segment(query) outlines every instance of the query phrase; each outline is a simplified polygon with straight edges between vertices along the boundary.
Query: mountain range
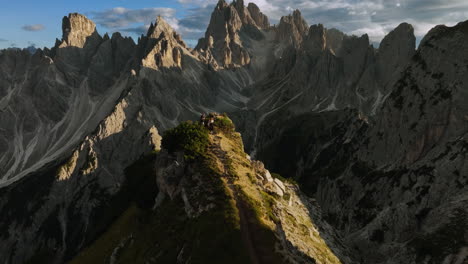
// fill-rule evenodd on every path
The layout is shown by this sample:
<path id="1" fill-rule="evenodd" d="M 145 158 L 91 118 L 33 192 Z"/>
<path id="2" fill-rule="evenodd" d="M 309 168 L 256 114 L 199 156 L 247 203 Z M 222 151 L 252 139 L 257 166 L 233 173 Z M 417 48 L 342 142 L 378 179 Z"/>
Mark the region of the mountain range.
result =
<path id="1" fill-rule="evenodd" d="M 70 14 L 62 20 L 63 37 L 53 47 L 35 51 L 8 49 L 0 51 L 0 228 L 0 263 L 25 263 L 255 263 L 431 263 L 463 264 L 468 262 L 468 169 L 465 165 L 468 124 L 468 21 L 452 27 L 438 26 L 429 31 L 417 48 L 413 26 L 403 22 L 386 36 L 377 49 L 371 45 L 368 36 L 349 36 L 336 29 L 327 29 L 321 24 L 309 26 L 298 9 L 274 26 L 255 4 L 237 0 L 230 3 L 220 0 L 213 11 L 206 33 L 195 48 L 190 48 L 170 25 L 160 16 L 137 41 L 117 33 L 101 36 L 92 21 L 80 14 Z M 168 151 L 163 144 L 167 134 L 186 120 L 199 120 L 201 113 L 227 113 L 240 135 L 231 130 L 208 134 L 204 159 L 189 160 L 181 153 Z M 231 229 L 213 224 L 213 233 L 204 221 L 215 223 L 226 221 L 232 225 Z M 214 170 L 206 170 L 206 160 L 217 163 Z M 232 223 L 218 214 L 237 215 Z M 235 241 L 235 251 L 225 241 Z M 211 196 L 220 198 L 216 203 L 210 200 Z M 221 181 L 210 181 L 207 174 Z"/>

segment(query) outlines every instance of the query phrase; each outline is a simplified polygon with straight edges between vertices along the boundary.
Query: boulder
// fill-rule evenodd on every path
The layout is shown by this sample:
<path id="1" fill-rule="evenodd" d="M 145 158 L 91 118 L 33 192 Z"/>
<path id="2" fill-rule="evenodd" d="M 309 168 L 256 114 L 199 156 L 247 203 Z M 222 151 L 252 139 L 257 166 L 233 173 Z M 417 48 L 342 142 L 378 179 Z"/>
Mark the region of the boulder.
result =
<path id="1" fill-rule="evenodd" d="M 275 185 L 277 185 L 282 191 L 286 191 L 286 188 L 283 182 L 280 180 L 276 178 L 274 180 Z"/>

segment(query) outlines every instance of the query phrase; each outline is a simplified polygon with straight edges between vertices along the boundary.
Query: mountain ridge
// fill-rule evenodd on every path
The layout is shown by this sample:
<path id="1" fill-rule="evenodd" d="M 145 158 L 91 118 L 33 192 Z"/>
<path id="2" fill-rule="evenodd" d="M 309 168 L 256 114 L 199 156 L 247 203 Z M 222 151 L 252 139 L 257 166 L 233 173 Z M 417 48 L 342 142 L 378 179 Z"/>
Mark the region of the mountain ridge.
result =
<path id="1" fill-rule="evenodd" d="M 75 13 L 64 18 L 64 37 L 54 48 L 41 50 L 32 55 L 26 51 L 0 50 L 0 174 L 2 178 L 0 193 L 0 212 L 10 217 L 0 220 L 0 225 L 5 232 L 1 235 L 0 258 L 13 263 L 21 263 L 35 255 L 53 248 L 57 253 L 52 262 L 59 263 L 65 258 L 70 258 L 97 238 L 123 211 L 115 197 L 130 195 L 122 191 L 125 180 L 124 169 L 159 147 L 160 134 L 186 120 L 195 120 L 205 112 L 227 112 L 233 119 L 245 142 L 245 150 L 255 159 L 263 160 L 269 169 L 298 180 L 303 191 L 316 199 L 325 220 L 341 235 L 353 258 L 363 263 L 457 263 L 464 260 L 464 239 L 466 182 L 464 160 L 465 109 L 464 104 L 466 41 L 466 22 L 451 28 L 440 26 L 432 30 L 415 51 L 414 28 L 404 23 L 386 36 L 378 51 L 372 47 L 367 36 L 347 36 L 341 32 L 318 25 L 308 27 L 298 11 L 283 19 L 283 25 L 266 29 L 266 19 L 251 5 L 246 10 L 242 0 L 230 4 L 220 1 L 219 8 L 213 12 L 213 26 L 213 41 L 201 41 L 205 48 L 189 49 L 168 24 L 159 19 L 137 43 L 118 34 L 99 36 L 90 21 Z M 453 244 L 444 245 L 444 233 L 455 234 Z M 33 195 L 34 199 L 25 199 L 24 193 Z"/>
<path id="2" fill-rule="evenodd" d="M 339 252 L 341 259 L 346 259 L 343 250 L 334 240 L 339 238 L 336 234 L 321 234 L 328 226 L 315 226 L 321 224 L 319 214 L 315 216 L 318 222 L 307 222 L 307 215 L 312 213 L 307 210 L 320 211 L 305 196 L 301 196 L 296 185 L 272 177 L 261 162 L 249 160 L 243 149 L 240 135 L 236 133 L 226 117 L 218 117 L 214 128 L 215 132 L 209 135 L 196 123 L 183 123 L 173 131 L 168 131 L 163 138 L 163 147 L 172 146 L 171 139 L 186 142 L 185 149 L 192 149 L 191 144 L 195 144 L 197 137 L 191 137 L 191 141 L 186 141 L 184 134 L 196 131 L 206 135 L 210 145 L 201 159 L 195 157 L 187 158 L 187 152 L 171 153 L 179 148 L 165 149 L 157 155 L 153 172 L 146 177 L 156 175 L 159 192 L 155 199 L 154 212 L 149 214 L 164 214 L 162 222 L 167 216 L 171 220 L 175 215 L 166 215 L 170 208 L 183 208 L 182 213 L 191 221 L 207 221 L 201 219 L 229 205 L 233 211 L 224 217 L 235 217 L 231 220 L 211 220 L 209 230 L 200 230 L 197 236 L 186 240 L 183 245 L 174 245 L 176 251 L 167 256 L 170 249 L 159 245 L 157 249 L 147 249 L 153 252 L 142 256 L 134 255 L 136 263 L 143 263 L 147 260 L 171 262 L 175 258 L 180 262 L 190 261 L 208 263 L 216 263 L 220 262 L 233 263 L 248 262 L 248 258 L 253 263 L 282 263 L 286 261 L 328 263 L 341 263 L 333 251 Z M 116 231 L 111 231 L 75 259 L 70 263 L 80 263 L 94 261 L 103 261 L 110 256 L 111 250 L 106 249 L 107 255 L 99 256 L 103 248 L 115 248 L 112 253 L 115 263 L 129 261 L 128 251 L 142 249 L 130 245 L 137 244 L 141 236 L 138 231 L 117 236 L 117 241 L 109 240 L 109 236 Z M 220 254 L 211 250 L 215 245 L 210 246 L 205 243 L 226 243 L 222 230 L 213 231 L 215 222 L 230 224 L 237 221 L 235 230 L 241 229 L 233 245 Z M 220 198 L 216 188 L 224 189 L 227 202 Z M 296 225 L 306 225 L 307 231 L 291 228 L 292 222 Z M 203 245 L 191 246 L 188 241 L 203 240 Z M 155 241 L 166 238 L 157 233 L 153 233 Z M 212 186 L 212 180 L 220 181 L 219 187 Z M 320 237 L 329 237 L 329 242 L 325 241 Z M 118 224 L 128 229 L 128 224 Z M 125 242 L 127 235 L 132 242 Z M 231 256 L 232 250 L 239 251 Z M 167 205 L 176 202 L 181 205 Z M 241 256 L 247 257 L 243 260 L 237 258 Z M 116 222 L 130 221 L 121 219 Z M 178 228 L 171 225 L 169 229 Z M 145 231 L 150 227 L 142 227 Z M 239 243 L 239 239 L 243 241 L 243 245 Z M 173 132 L 175 137 L 170 139 Z"/>

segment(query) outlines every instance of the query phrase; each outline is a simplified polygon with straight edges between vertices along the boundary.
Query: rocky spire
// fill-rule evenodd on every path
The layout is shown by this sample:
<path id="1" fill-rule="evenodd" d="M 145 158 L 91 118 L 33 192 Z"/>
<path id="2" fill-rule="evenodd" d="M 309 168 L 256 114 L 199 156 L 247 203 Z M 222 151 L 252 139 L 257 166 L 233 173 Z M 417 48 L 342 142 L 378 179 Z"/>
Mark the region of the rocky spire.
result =
<path id="1" fill-rule="evenodd" d="M 239 16 L 243 24 L 249 24 L 253 23 L 253 21 L 249 13 L 244 4 L 244 1 L 242 0 L 235 0 L 232 2 L 232 6 L 236 9 Z"/>
<path id="2" fill-rule="evenodd" d="M 304 38 L 307 34 L 308 30 L 308 25 L 304 18 L 299 10 L 295 10 L 292 14 L 282 17 L 279 24 L 277 28 L 277 41 L 282 42 L 290 42 L 296 47 L 301 46 Z"/>
<path id="3" fill-rule="evenodd" d="M 153 69 L 158 69 L 164 67 L 182 67 L 182 56 L 187 49 L 186 45 L 181 38 L 169 24 L 160 16 L 158 16 L 155 23 L 150 25 L 146 38 L 147 41 L 145 49 L 145 54 L 142 60 L 142 66 Z"/>
<path id="4" fill-rule="evenodd" d="M 326 30 L 326 38 L 327 48 L 331 50 L 334 54 L 339 54 L 340 52 L 343 41 L 346 35 L 342 32 L 334 28 L 332 28 Z"/>
<path id="5" fill-rule="evenodd" d="M 87 38 L 93 35 L 96 31 L 96 25 L 90 20 L 83 15 L 77 13 L 73 13 L 63 18 L 62 27 L 63 34 L 62 41 L 68 46 L 83 48 L 86 42 Z"/>
<path id="6" fill-rule="evenodd" d="M 224 0 L 220 0 L 212 14 L 210 22 L 204 38 L 200 39 L 196 49 L 199 52 L 205 57 L 213 61 L 218 65 L 222 67 L 233 67 L 242 66 L 250 63 L 250 55 L 244 47 L 239 33 L 245 26 L 254 27 L 258 29 L 265 29 L 269 28 L 269 22 L 267 17 L 260 12 L 259 8 L 255 5 L 251 3 L 247 9 L 243 0 L 236 0 L 229 5 Z"/>
<path id="7" fill-rule="evenodd" d="M 157 16 L 155 24 L 151 23 L 147 33 L 147 37 L 157 39 L 164 36 L 168 37 L 171 36 L 181 41 L 180 37 L 168 23 L 160 16 Z"/>
<path id="8" fill-rule="evenodd" d="M 416 41 L 413 27 L 407 23 L 402 23 L 385 37 L 382 41 L 378 50 L 378 59 L 379 63 L 378 67 L 379 73 L 384 85 L 392 76 L 390 73 L 395 73 L 399 67 L 406 65 L 415 52 L 415 45 Z"/>
<path id="9" fill-rule="evenodd" d="M 310 52 L 319 52 L 324 51 L 327 47 L 327 42 L 326 33 L 327 31 L 322 24 L 317 24 L 319 25 L 312 25 L 309 30 L 309 32 L 304 42 L 305 49 L 309 51 Z"/>
<path id="10" fill-rule="evenodd" d="M 262 13 L 257 5 L 253 3 L 249 3 L 247 8 L 252 18 L 257 26 L 258 27 L 262 29 L 266 29 L 270 28 L 270 23 L 268 17 Z"/>
<path id="11" fill-rule="evenodd" d="M 255 4 L 251 3 L 250 3 L 248 7 L 245 6 L 243 0 L 235 0 L 232 4 L 235 8 L 236 9 L 241 20 L 243 25 L 249 25 L 254 26 L 260 29 L 265 29 L 269 28 L 269 23 L 268 19 L 260 10 Z"/>

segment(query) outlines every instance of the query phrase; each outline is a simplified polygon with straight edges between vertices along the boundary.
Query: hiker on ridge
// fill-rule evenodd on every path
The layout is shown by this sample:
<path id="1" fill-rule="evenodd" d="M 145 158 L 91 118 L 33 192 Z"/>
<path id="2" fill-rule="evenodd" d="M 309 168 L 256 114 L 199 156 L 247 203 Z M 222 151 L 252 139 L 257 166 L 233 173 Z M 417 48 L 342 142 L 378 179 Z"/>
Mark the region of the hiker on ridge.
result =
<path id="1" fill-rule="evenodd" d="M 206 127 L 207 125 L 207 119 L 205 114 L 204 112 L 201 116 L 200 121 L 201 124 Z"/>

